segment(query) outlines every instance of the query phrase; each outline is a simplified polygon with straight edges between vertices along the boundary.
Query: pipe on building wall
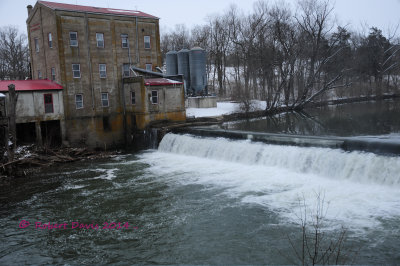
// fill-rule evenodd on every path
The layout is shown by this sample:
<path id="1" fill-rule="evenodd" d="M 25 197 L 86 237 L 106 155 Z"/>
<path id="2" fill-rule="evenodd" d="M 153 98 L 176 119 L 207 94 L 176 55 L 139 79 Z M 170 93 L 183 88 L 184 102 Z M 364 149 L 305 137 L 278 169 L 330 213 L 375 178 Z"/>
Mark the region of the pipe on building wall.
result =
<path id="1" fill-rule="evenodd" d="M 136 24 L 135 22 L 136 26 L 136 66 L 139 67 L 140 60 L 139 55 L 139 41 L 138 37 L 139 39 L 138 28 L 138 17 L 136 17 Z"/>
<path id="2" fill-rule="evenodd" d="M 47 67 L 47 60 L 46 51 L 45 46 L 46 48 L 45 42 L 45 38 L 43 28 L 42 11 L 42 7 L 39 7 L 40 16 L 40 20 L 41 26 L 40 24 L 42 36 L 42 47 L 44 55 L 45 71 L 45 77 L 48 78 Z M 33 76 L 32 78 L 34 78 Z"/>
<path id="3" fill-rule="evenodd" d="M 94 88 L 92 82 L 92 74 L 93 76 L 92 70 L 91 55 L 90 51 L 89 32 L 88 18 L 86 12 L 85 14 L 85 27 L 86 29 L 85 36 L 87 47 L 88 61 L 89 73 L 89 85 L 91 89 L 92 103 L 92 108 L 94 111 L 95 107 L 95 103 Z"/>

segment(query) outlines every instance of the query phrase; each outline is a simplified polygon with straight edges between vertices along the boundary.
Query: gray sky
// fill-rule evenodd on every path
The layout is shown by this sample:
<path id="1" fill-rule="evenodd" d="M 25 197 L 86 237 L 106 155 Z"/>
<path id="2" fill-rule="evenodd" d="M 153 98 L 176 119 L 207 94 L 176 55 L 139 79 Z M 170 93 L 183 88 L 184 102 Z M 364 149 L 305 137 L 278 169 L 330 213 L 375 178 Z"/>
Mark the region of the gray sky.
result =
<path id="1" fill-rule="evenodd" d="M 184 24 L 189 28 L 197 24 L 204 24 L 207 15 L 223 12 L 233 3 L 246 12 L 251 12 L 254 0 L 203 0 L 199 1 L 183 0 L 79 0 L 52 0 L 55 2 L 103 7 L 139 10 L 150 14 L 160 18 L 161 31 L 173 28 L 177 24 Z M 336 0 L 334 12 L 340 24 L 349 24 L 350 29 L 355 29 L 360 31 L 364 28 L 367 33 L 369 27 L 374 26 L 379 27 L 385 34 L 390 28 L 393 29 L 400 23 L 400 0 Z M 25 22 L 27 17 L 26 5 L 33 5 L 37 2 L 33 0 L 0 0 L 0 26 L 15 25 L 22 31 L 26 32 Z M 266 0 L 273 5 L 276 0 Z M 397 32 L 397 36 L 400 36 L 400 28 Z M 362 25 L 367 25 L 368 27 L 362 27 Z M 286 2 L 295 2 L 290 0 Z"/>

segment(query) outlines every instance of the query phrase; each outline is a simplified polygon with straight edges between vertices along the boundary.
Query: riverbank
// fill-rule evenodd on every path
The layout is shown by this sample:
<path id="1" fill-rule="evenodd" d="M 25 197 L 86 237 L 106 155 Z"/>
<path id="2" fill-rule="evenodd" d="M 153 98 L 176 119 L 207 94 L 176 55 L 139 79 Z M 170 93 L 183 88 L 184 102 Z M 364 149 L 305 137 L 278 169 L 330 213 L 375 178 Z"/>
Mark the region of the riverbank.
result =
<path id="1" fill-rule="evenodd" d="M 16 150 L 14 160 L 0 164 L 0 175 L 2 178 L 9 177 L 22 177 L 27 176 L 33 173 L 57 164 L 67 163 L 79 161 L 99 159 L 112 157 L 119 153 L 118 151 L 101 151 L 91 150 L 87 148 L 57 148 L 39 147 L 33 144 L 32 145 L 18 146 Z"/>

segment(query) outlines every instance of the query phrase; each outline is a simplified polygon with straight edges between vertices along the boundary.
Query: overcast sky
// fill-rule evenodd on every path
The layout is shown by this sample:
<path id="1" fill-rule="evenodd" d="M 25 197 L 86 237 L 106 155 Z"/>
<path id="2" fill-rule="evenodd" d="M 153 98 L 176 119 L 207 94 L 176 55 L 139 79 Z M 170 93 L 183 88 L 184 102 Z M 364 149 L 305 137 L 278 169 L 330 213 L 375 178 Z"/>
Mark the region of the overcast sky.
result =
<path id="1" fill-rule="evenodd" d="M 194 1 L 188 0 L 89 0 L 52 0 L 55 2 L 102 7 L 135 10 L 139 10 L 161 18 L 160 19 L 161 34 L 168 29 L 174 28 L 175 24 L 184 24 L 189 28 L 197 24 L 204 24 L 207 15 L 219 13 L 223 12 L 233 3 L 246 12 L 251 12 L 254 0 L 198 0 Z M 362 30 L 362 25 L 366 25 L 369 27 L 375 26 L 387 32 L 389 28 L 394 29 L 400 22 L 400 0 L 336 0 L 334 12 L 339 22 L 344 25 L 349 24 L 350 29 Z M 37 2 L 33 0 L 0 0 L 0 26 L 15 25 L 26 33 L 26 28 L 25 23 L 27 16 L 26 6 L 30 4 L 33 6 Z M 266 0 L 271 4 L 275 3 L 275 0 Z M 397 32 L 397 36 L 400 36 L 400 28 Z M 289 0 L 286 2 L 295 2 Z"/>

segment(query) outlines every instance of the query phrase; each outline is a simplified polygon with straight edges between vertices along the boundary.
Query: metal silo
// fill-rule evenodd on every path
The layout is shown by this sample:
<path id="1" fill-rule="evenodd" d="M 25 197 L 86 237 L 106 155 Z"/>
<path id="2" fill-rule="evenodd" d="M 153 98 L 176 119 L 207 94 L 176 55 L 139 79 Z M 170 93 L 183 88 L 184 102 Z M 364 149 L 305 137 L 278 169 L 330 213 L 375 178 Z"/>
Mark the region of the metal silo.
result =
<path id="1" fill-rule="evenodd" d="M 190 74 L 189 55 L 189 50 L 185 49 L 181 49 L 177 54 L 178 70 L 178 74 L 183 75 L 184 79 L 184 83 L 185 89 L 186 94 L 189 94 L 190 84 Z"/>
<path id="2" fill-rule="evenodd" d="M 189 54 L 190 74 L 190 79 L 192 91 L 193 89 L 196 94 L 198 94 L 202 91 L 205 90 L 207 84 L 206 69 L 206 51 L 203 49 L 199 47 L 195 47 L 190 50 Z"/>
<path id="3" fill-rule="evenodd" d="M 177 75 L 178 73 L 177 53 L 176 51 L 171 51 L 166 54 L 166 68 L 167 75 Z"/>

